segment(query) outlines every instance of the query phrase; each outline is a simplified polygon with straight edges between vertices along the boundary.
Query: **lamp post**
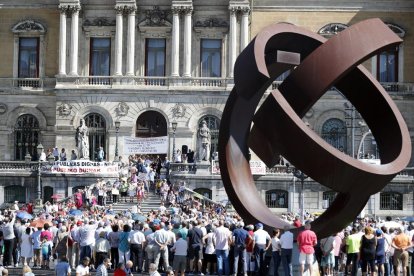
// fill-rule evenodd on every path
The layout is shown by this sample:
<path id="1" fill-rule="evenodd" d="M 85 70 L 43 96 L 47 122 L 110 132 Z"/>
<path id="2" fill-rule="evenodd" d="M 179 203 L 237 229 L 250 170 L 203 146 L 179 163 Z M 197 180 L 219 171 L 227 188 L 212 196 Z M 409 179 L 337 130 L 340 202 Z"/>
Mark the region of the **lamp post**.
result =
<path id="1" fill-rule="evenodd" d="M 119 161 L 118 150 L 118 138 L 120 126 L 120 121 L 116 120 L 118 121 L 115 121 L 116 137 L 115 154 L 115 160 L 113 161 Z"/>
<path id="2" fill-rule="evenodd" d="M 290 164 L 288 163 L 286 163 L 287 173 L 288 173 L 292 172 L 295 178 L 296 178 L 300 180 L 301 182 L 301 188 L 300 201 L 299 203 L 301 211 L 301 221 L 304 222 L 305 215 L 304 208 L 305 204 L 304 203 L 304 180 L 308 178 L 308 176 L 304 173 L 298 169 L 295 168 L 291 169 L 290 168 Z M 295 179 L 294 180 L 294 186 L 295 184 Z"/>
<path id="3" fill-rule="evenodd" d="M 35 202 L 35 209 L 37 210 L 41 208 L 42 208 L 41 189 L 41 173 L 42 161 L 40 157 L 43 152 L 44 148 L 42 144 L 40 142 L 37 147 L 38 161 L 38 166 L 37 185 L 37 196 Z"/>
<path id="4" fill-rule="evenodd" d="M 173 159 L 172 162 L 175 162 L 175 153 L 176 155 L 175 148 L 176 146 L 175 141 L 175 137 L 177 126 L 177 122 L 173 121 L 171 124 L 173 132 L 173 157 L 172 155 Z"/>

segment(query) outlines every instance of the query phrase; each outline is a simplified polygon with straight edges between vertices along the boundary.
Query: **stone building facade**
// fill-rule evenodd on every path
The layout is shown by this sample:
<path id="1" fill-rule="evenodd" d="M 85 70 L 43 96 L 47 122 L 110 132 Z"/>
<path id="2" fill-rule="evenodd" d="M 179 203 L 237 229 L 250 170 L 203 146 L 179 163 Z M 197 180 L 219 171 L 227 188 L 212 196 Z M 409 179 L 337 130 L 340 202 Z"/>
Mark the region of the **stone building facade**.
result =
<path id="1" fill-rule="evenodd" d="M 23 187 L 26 199 L 33 198 L 36 193 L 36 175 L 18 170 L 5 172 L 13 161 L 23 160 L 28 152 L 36 160 L 36 147 L 40 142 L 47 149 L 55 147 L 65 148 L 68 154 L 75 148 L 75 132 L 81 118 L 85 120 L 90 129 L 90 157 L 94 159 L 98 146 L 104 147 L 106 161 L 114 161 L 116 148 L 124 159 L 123 137 L 143 137 L 168 136 L 169 146 L 166 156 L 173 157 L 173 148 L 184 151 L 198 148 L 196 132 L 201 120 L 206 120 L 212 132 L 212 153 L 216 146 L 221 115 L 233 84 L 233 66 L 237 56 L 254 36 L 266 25 L 279 22 L 289 22 L 328 37 L 353 24 L 367 18 L 379 17 L 405 40 L 399 48 L 364 62 L 365 66 L 381 81 L 397 103 L 411 131 L 414 125 L 413 96 L 414 39 L 411 33 L 414 8 L 410 1 L 337 1 L 328 5 L 323 1 L 288 1 L 265 1 L 230 0 L 224 1 L 174 0 L 149 1 L 145 0 L 49 0 L 28 4 L 24 1 L 4 1 L 0 9 L 0 65 L 0 159 L 3 165 L 0 171 L 0 191 L 4 191 L 3 201 L 9 201 L 16 187 Z M 312 129 L 338 148 L 350 154 L 378 158 L 375 142 L 357 111 L 333 88 L 304 117 Z M 299 209 L 300 185 L 292 185 L 293 177 L 280 166 L 279 170 L 269 169 L 267 176 L 257 176 L 258 191 L 277 213 Z M 400 216 L 414 211 L 413 185 L 411 175 L 398 177 L 385 188 L 384 199 L 389 202 L 396 197 L 401 204 L 393 208 Z M 214 200 L 221 200 L 226 197 L 219 174 L 201 175 L 177 171 L 175 177 L 186 181 L 191 188 L 207 194 Z M 42 177 L 42 187 L 70 195 L 73 188 L 95 182 L 96 175 L 72 177 L 56 175 L 52 177 Z M 304 182 L 306 209 L 310 211 L 322 211 L 335 194 L 308 179 Z M 368 212 L 380 215 L 389 211 L 381 207 L 381 193 L 372 197 L 367 207 Z M 172 130 L 172 122 L 177 123 L 177 130 Z M 367 133 L 367 139 L 360 143 L 362 136 Z"/>

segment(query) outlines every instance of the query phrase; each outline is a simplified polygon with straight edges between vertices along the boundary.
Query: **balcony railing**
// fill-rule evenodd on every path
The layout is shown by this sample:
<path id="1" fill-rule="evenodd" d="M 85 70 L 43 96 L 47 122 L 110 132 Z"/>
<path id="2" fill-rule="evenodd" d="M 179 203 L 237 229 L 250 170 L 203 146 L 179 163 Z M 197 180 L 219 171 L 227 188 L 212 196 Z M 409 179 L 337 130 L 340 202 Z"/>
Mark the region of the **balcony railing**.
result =
<path id="1" fill-rule="evenodd" d="M 9 88 L 25 90 L 41 90 L 45 88 L 54 88 L 56 84 L 56 82 L 55 78 L 0 78 L 0 88 Z"/>
<path id="2" fill-rule="evenodd" d="M 230 90 L 233 86 L 233 79 L 223 78 L 205 78 L 191 77 L 187 78 L 171 77 L 159 77 L 137 76 L 80 76 L 76 77 L 70 76 L 58 77 L 56 81 L 56 88 L 67 89 L 77 88 L 80 86 L 88 88 L 100 87 L 117 88 L 121 87 L 125 88 L 144 87 L 160 87 L 166 88 L 179 86 L 184 88 L 187 87 L 196 87 L 228 89 Z"/>

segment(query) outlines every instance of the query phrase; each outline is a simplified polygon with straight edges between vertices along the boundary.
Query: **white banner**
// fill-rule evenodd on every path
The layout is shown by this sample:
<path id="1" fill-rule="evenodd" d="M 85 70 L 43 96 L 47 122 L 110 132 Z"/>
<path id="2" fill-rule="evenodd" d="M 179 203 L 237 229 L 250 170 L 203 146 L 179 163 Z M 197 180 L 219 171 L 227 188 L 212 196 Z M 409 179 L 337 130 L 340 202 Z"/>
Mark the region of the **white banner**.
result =
<path id="1" fill-rule="evenodd" d="M 46 165 L 42 166 L 42 173 L 49 174 L 114 174 L 118 175 L 118 165 L 111 162 L 98 162 L 86 160 L 75 160 L 73 161 L 57 161 L 52 165 Z"/>
<path id="2" fill-rule="evenodd" d="M 260 161 L 249 161 L 251 171 L 252 175 L 266 175 L 266 166 L 264 162 Z M 213 160 L 211 168 L 212 168 L 212 174 L 220 174 L 220 172 L 219 163 Z"/>
<path id="3" fill-rule="evenodd" d="M 124 155 L 139 154 L 168 154 L 168 136 L 163 136 L 161 137 L 140 138 L 130 137 L 124 137 Z"/>

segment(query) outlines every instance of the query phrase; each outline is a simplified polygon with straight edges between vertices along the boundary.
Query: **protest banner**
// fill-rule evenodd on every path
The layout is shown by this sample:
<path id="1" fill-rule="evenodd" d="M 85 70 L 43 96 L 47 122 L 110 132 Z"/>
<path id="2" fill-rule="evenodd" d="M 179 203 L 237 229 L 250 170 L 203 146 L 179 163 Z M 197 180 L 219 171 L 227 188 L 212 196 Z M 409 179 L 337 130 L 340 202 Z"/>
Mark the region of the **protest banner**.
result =
<path id="1" fill-rule="evenodd" d="M 139 138 L 131 137 L 124 137 L 124 155 L 141 154 L 166 154 L 168 151 L 168 136 L 164 136 L 160 137 Z"/>

